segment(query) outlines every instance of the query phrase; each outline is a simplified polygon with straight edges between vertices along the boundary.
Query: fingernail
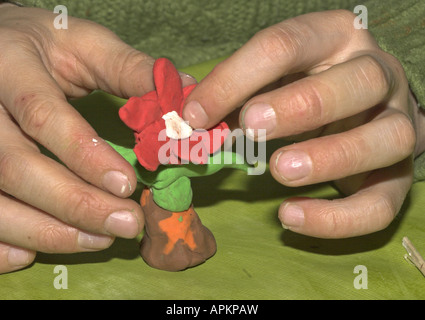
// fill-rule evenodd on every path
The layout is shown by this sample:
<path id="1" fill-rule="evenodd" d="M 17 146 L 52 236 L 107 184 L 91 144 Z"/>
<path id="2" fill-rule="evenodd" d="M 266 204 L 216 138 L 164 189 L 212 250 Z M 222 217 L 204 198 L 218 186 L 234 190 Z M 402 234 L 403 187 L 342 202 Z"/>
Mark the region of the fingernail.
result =
<path id="1" fill-rule="evenodd" d="M 137 236 L 139 231 L 139 227 L 137 219 L 134 214 L 128 211 L 119 211 L 114 213 L 113 213 L 106 219 L 105 224 L 105 229 L 110 233 L 116 236 L 126 238 L 133 238 Z"/>
<path id="2" fill-rule="evenodd" d="M 207 114 L 202 106 L 199 102 L 195 101 L 190 101 L 184 108 L 183 114 L 186 121 L 189 121 L 189 125 L 196 129 L 202 128 L 205 129 L 208 123 L 209 119 Z"/>
<path id="3" fill-rule="evenodd" d="M 183 72 L 179 72 L 180 78 L 181 78 L 183 87 L 193 84 L 197 83 L 197 80 L 191 75 Z"/>
<path id="4" fill-rule="evenodd" d="M 111 244 L 113 239 L 109 236 L 96 235 L 83 232 L 79 232 L 78 237 L 78 243 L 80 247 L 87 249 L 103 249 L 108 248 Z"/>
<path id="5" fill-rule="evenodd" d="M 305 153 L 301 151 L 295 150 L 291 150 L 289 151 L 285 151 L 279 154 L 276 159 L 276 168 L 279 174 L 284 180 L 289 181 L 293 181 L 301 179 L 307 177 L 311 173 L 312 169 L 312 162 L 309 156 Z"/>
<path id="6" fill-rule="evenodd" d="M 131 185 L 127 176 L 122 173 L 118 171 L 110 171 L 105 174 L 103 178 L 103 185 L 107 190 L 115 195 L 122 197 L 122 196 L 127 195 L 130 191 L 131 193 Z"/>
<path id="7" fill-rule="evenodd" d="M 11 266 L 24 266 L 28 265 L 31 261 L 28 251 L 16 248 L 10 248 L 8 254 L 8 261 Z"/>
<path id="8" fill-rule="evenodd" d="M 279 215 L 278 215 L 284 229 L 289 229 L 292 227 L 299 227 L 303 226 L 304 222 L 304 213 L 303 209 L 299 206 L 294 204 L 288 203 L 284 203 L 281 207 L 279 211 Z"/>
<path id="9" fill-rule="evenodd" d="M 265 129 L 267 135 L 271 133 L 276 127 L 276 114 L 273 108 L 269 104 L 257 103 L 259 104 L 254 104 L 247 107 L 243 112 L 241 117 L 242 125 L 243 129 L 248 130 L 254 130 Z"/>

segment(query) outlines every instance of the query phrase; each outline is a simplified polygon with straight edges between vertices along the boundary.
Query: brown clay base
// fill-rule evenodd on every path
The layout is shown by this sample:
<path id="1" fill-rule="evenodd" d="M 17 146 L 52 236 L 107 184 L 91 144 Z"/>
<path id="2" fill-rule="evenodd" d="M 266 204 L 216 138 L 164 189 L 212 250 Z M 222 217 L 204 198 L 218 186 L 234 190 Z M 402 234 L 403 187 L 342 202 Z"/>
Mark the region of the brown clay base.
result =
<path id="1" fill-rule="evenodd" d="M 140 253 L 145 262 L 152 267 L 163 270 L 172 271 L 178 271 L 201 264 L 216 253 L 216 241 L 211 231 L 204 226 L 192 205 L 188 210 L 181 212 L 171 212 L 160 207 L 154 202 L 151 191 L 147 188 L 143 191 L 140 203 L 145 215 L 145 233 L 141 242 Z"/>

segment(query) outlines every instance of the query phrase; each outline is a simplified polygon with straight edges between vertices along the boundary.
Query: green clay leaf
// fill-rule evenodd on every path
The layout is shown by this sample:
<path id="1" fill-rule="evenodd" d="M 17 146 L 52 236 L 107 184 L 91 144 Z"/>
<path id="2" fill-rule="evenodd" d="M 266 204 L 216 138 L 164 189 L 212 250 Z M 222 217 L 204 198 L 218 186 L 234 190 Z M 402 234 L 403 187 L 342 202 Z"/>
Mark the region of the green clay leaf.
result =
<path id="1" fill-rule="evenodd" d="M 244 160 L 242 156 L 234 152 L 218 152 L 209 157 L 209 164 L 201 165 L 191 163 L 183 165 L 161 165 L 155 172 L 149 171 L 142 167 L 138 162 L 137 158 L 132 149 L 126 148 L 107 141 L 110 145 L 128 161 L 135 169 L 138 181 L 146 185 L 158 190 L 167 188 L 180 178 L 183 177 L 198 177 L 211 175 L 219 171 L 224 168 L 232 168 L 247 171 L 250 166 Z"/>
<path id="2" fill-rule="evenodd" d="M 201 165 L 191 163 L 183 165 L 173 165 L 161 166 L 154 172 L 147 171 L 143 167 L 138 166 L 137 171 L 139 171 L 139 175 L 143 183 L 147 185 L 152 186 L 157 189 L 162 189 L 167 187 L 181 177 L 199 177 L 211 175 L 225 168 L 233 168 L 246 171 L 250 166 L 244 162 L 241 156 L 232 152 L 219 152 L 209 158 L 209 164 Z"/>
<path id="3" fill-rule="evenodd" d="M 156 204 L 164 209 L 175 212 L 179 212 L 184 211 L 188 209 L 192 203 L 192 197 L 193 195 L 191 187 L 190 179 L 186 177 L 181 177 L 167 187 L 162 189 L 158 189 L 152 188 L 152 192 L 153 198 Z"/>

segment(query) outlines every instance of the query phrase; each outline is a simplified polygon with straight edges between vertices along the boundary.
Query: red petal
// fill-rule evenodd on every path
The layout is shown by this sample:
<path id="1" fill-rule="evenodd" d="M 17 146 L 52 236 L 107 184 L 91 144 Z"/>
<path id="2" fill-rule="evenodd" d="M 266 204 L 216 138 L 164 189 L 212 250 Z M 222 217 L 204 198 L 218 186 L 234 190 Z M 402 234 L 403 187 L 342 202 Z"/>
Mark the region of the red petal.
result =
<path id="1" fill-rule="evenodd" d="M 197 164 L 206 164 L 208 163 L 209 151 L 208 149 L 209 139 L 207 132 L 199 133 L 195 131 L 191 138 L 190 158 L 190 162 Z"/>
<path id="2" fill-rule="evenodd" d="M 177 156 L 181 160 L 182 164 L 186 164 L 190 162 L 197 164 L 206 164 L 208 160 L 208 156 L 209 154 L 205 144 L 207 144 L 205 140 L 200 134 L 194 131 L 191 137 L 186 139 L 180 140 L 172 140 L 172 153 Z M 207 132 L 205 132 L 207 135 L 208 136 Z"/>
<path id="3" fill-rule="evenodd" d="M 134 151 L 140 164 L 148 170 L 153 171 L 157 169 L 160 164 L 158 157 L 159 150 L 166 141 L 160 141 L 158 139 L 160 131 L 165 129 L 165 121 L 157 121 L 147 127 L 138 135 L 137 139 L 138 141 L 134 149 Z"/>
<path id="4" fill-rule="evenodd" d="M 161 110 L 158 102 L 156 93 L 157 92 L 153 91 L 148 93 L 142 97 L 131 97 L 124 106 L 120 108 L 119 115 L 122 121 L 129 127 L 133 130 L 137 132 L 141 132 L 145 127 L 157 120 L 161 117 Z"/>
<path id="5" fill-rule="evenodd" d="M 173 154 L 180 159 L 183 164 L 186 164 L 190 162 L 193 162 L 191 156 L 191 151 L 194 146 L 198 143 L 202 143 L 203 142 L 193 141 L 189 138 L 185 139 L 179 140 L 170 139 L 171 145 L 172 154 Z"/>
<path id="6" fill-rule="evenodd" d="M 184 162 L 190 161 L 191 163 L 200 164 L 207 164 L 209 154 L 212 154 L 219 150 L 230 132 L 229 128 L 225 122 L 222 122 L 210 130 L 194 130 L 190 138 L 179 140 L 171 140 L 171 145 L 172 153 L 176 155 Z"/>
<path id="7" fill-rule="evenodd" d="M 159 103 L 161 107 L 163 114 L 173 111 L 178 111 L 181 105 L 183 100 L 182 83 L 181 79 L 177 70 L 174 66 L 168 59 L 164 58 L 160 58 L 155 61 L 153 69 L 154 79 Z"/>
<path id="8" fill-rule="evenodd" d="M 196 83 L 191 85 L 190 85 L 183 88 L 183 94 L 185 100 L 197 85 Z"/>
<path id="9" fill-rule="evenodd" d="M 219 150 L 223 144 L 230 132 L 230 130 L 228 126 L 225 122 L 220 122 L 218 125 L 208 130 L 209 137 L 210 141 L 209 147 L 209 153 L 212 154 Z"/>

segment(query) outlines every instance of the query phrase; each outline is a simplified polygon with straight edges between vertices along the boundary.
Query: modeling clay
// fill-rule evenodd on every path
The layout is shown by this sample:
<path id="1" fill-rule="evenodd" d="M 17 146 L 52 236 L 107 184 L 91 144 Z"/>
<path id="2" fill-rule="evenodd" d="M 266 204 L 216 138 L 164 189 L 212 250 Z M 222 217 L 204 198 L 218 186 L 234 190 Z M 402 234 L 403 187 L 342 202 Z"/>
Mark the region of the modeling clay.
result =
<path id="1" fill-rule="evenodd" d="M 131 97 L 119 111 L 119 116 L 126 125 L 133 130 L 136 144 L 133 151 L 110 143 L 119 152 L 135 167 L 138 178 L 145 186 L 140 202 L 145 215 L 145 231 L 141 244 L 140 254 L 146 262 L 153 267 L 165 270 L 174 271 L 182 270 L 199 264 L 211 257 L 216 252 L 216 244 L 213 234 L 203 225 L 192 204 L 192 191 L 190 181 L 191 177 L 210 175 L 226 167 L 231 167 L 245 170 L 249 167 L 242 162 L 237 154 L 231 153 L 231 164 L 222 161 L 227 154 L 220 149 L 230 131 L 227 124 L 223 122 L 208 130 L 195 130 L 181 118 L 185 100 L 196 85 L 183 87 L 178 71 L 170 61 L 164 58 L 155 61 L 153 69 L 155 91 L 150 92 L 141 97 Z"/>

